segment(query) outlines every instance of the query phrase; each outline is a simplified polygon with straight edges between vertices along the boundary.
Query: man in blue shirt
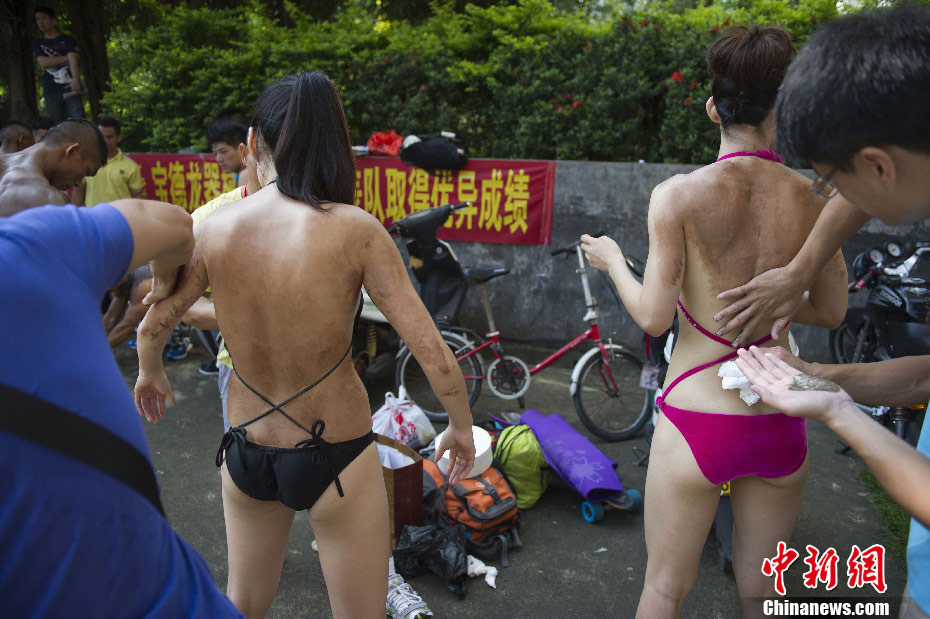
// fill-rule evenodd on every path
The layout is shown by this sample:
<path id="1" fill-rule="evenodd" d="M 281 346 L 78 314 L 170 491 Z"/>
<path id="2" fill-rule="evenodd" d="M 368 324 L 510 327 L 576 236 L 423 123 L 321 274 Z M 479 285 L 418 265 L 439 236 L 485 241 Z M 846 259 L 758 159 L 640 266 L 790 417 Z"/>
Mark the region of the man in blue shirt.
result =
<path id="1" fill-rule="evenodd" d="M 804 246 L 789 265 L 759 275 L 748 284 L 719 295 L 733 302 L 714 318 L 725 322 L 719 335 L 734 329 L 749 335 L 761 320 L 777 319 L 774 336 L 791 318 L 812 278 L 847 239 L 873 216 L 889 224 L 903 224 L 930 217 L 930 52 L 930 9 L 914 7 L 850 15 L 827 24 L 812 37 L 790 67 L 779 91 L 776 114 L 780 150 L 790 159 L 810 161 L 818 176 L 810 190 L 829 200 Z M 795 372 L 758 350 L 741 353 L 743 366 L 766 403 L 784 411 L 822 421 L 857 451 L 892 498 L 913 516 L 908 544 L 908 582 L 902 606 L 902 618 L 930 618 L 930 423 L 925 422 L 916 451 L 891 433 L 880 429 L 842 393 L 833 393 L 795 383 Z M 889 405 L 914 405 L 930 398 L 930 357 L 908 357 L 868 364 L 830 366 L 800 363 L 782 351 L 775 353 L 807 373 L 832 380 L 860 401 Z"/>
<path id="2" fill-rule="evenodd" d="M 25 209 L 0 221 L 0 348 L 25 352 L 0 359 L 0 493 L 0 614 L 7 616 L 73 616 L 239 617 L 238 611 L 216 587 L 205 560 L 175 533 L 161 512 L 156 492 L 149 494 L 123 480 L 125 471 L 107 464 L 108 455 L 131 453 L 155 488 L 149 450 L 134 403 L 109 348 L 99 315 L 99 299 L 130 270 L 150 261 L 157 283 L 149 303 L 171 291 L 178 267 L 189 259 L 193 246 L 190 215 L 176 206 L 129 198 L 90 209 L 67 206 L 47 206 Z M 113 451 L 77 457 L 84 435 L 66 435 L 56 443 L 52 438 L 76 423 L 94 438 L 107 434 Z M 30 434 L 19 426 L 39 427 Z M 34 423 L 55 418 L 63 423 Z"/>

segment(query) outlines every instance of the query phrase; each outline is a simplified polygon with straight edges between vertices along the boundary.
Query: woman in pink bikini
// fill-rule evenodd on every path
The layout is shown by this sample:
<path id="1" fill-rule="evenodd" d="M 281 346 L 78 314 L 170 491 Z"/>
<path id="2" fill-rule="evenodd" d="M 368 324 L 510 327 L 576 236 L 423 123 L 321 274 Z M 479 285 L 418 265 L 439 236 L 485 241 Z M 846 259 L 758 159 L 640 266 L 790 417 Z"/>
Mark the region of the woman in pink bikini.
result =
<path id="1" fill-rule="evenodd" d="M 778 88 L 795 50 L 786 31 L 778 28 L 741 28 L 728 32 L 710 47 L 707 57 L 713 96 L 706 102 L 707 115 L 721 130 L 718 162 L 663 182 L 652 193 L 648 215 L 649 253 L 643 285 L 629 273 L 621 250 L 611 238 L 581 237 L 591 265 L 610 274 L 629 313 L 644 330 L 657 337 L 671 326 L 677 309 L 681 313 L 680 332 L 659 403 L 662 413 L 656 427 L 646 484 L 645 525 L 648 561 L 637 617 L 678 617 L 697 576 L 700 556 L 717 508 L 721 483 L 732 480 L 731 497 L 735 520 L 733 564 L 744 616 L 759 614 L 751 599 L 775 594 L 773 580 L 761 574 L 762 559 L 775 554 L 778 541 L 790 540 L 807 477 L 807 434 L 804 420 L 779 414 L 759 402 L 749 408 L 737 391 L 724 391 L 718 373 L 719 365 L 736 357 L 736 344 L 707 331 L 714 314 L 724 306 L 715 295 L 771 268 L 786 264 L 800 249 L 826 201 L 812 192 L 810 180 L 782 164 L 780 157 L 771 150 L 775 143 L 774 106 Z M 846 308 L 846 269 L 839 251 L 811 287 L 795 321 L 832 328 L 842 321 Z M 749 340 L 757 346 L 770 346 L 770 324 L 762 324 Z"/>

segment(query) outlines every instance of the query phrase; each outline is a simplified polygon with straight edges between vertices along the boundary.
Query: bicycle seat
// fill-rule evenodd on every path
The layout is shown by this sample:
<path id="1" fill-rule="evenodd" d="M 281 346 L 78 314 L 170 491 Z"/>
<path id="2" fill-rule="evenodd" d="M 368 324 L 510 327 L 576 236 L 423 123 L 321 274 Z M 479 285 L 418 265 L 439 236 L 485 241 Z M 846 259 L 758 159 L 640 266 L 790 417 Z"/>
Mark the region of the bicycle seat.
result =
<path id="1" fill-rule="evenodd" d="M 504 266 L 498 266 L 496 267 L 469 267 L 463 268 L 463 272 L 468 278 L 480 283 L 484 283 L 496 277 L 509 273 L 509 268 Z"/>

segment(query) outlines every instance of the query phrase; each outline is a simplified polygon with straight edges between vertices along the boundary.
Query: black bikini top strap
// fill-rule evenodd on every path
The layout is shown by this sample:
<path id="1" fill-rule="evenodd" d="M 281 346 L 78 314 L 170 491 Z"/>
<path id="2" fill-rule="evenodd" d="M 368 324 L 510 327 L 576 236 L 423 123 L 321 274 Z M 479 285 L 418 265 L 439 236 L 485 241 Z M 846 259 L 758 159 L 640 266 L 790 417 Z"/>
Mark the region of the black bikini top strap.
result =
<path id="1" fill-rule="evenodd" d="M 346 351 L 340 358 L 326 373 L 309 385 L 285 400 L 278 404 L 275 404 L 252 387 L 241 377 L 235 367 L 234 361 L 232 367 L 234 373 L 239 380 L 246 388 L 263 401 L 272 407 L 263 413 L 236 427 L 243 427 L 253 423 L 276 411 L 280 413 L 287 419 L 305 431 L 312 436 L 313 432 L 304 426 L 280 408 L 291 402 L 316 386 L 334 372 L 349 354 L 352 348 L 350 343 Z M 226 347 L 232 361 L 232 355 L 227 342 Z"/>

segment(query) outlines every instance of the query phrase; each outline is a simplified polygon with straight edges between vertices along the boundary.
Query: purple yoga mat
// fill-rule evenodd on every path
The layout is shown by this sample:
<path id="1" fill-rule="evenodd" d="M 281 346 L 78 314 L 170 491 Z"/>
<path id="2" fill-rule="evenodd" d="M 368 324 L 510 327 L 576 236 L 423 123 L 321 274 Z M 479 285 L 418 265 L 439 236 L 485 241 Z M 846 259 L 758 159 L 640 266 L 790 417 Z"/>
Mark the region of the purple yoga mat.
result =
<path id="1" fill-rule="evenodd" d="M 624 489 L 614 470 L 618 464 L 605 455 L 586 438 L 575 430 L 564 418 L 557 414 L 546 416 L 530 408 L 521 415 L 521 422 L 529 426 L 538 440 L 546 461 L 561 479 L 589 501 L 596 502 L 613 499 L 621 495 Z"/>

